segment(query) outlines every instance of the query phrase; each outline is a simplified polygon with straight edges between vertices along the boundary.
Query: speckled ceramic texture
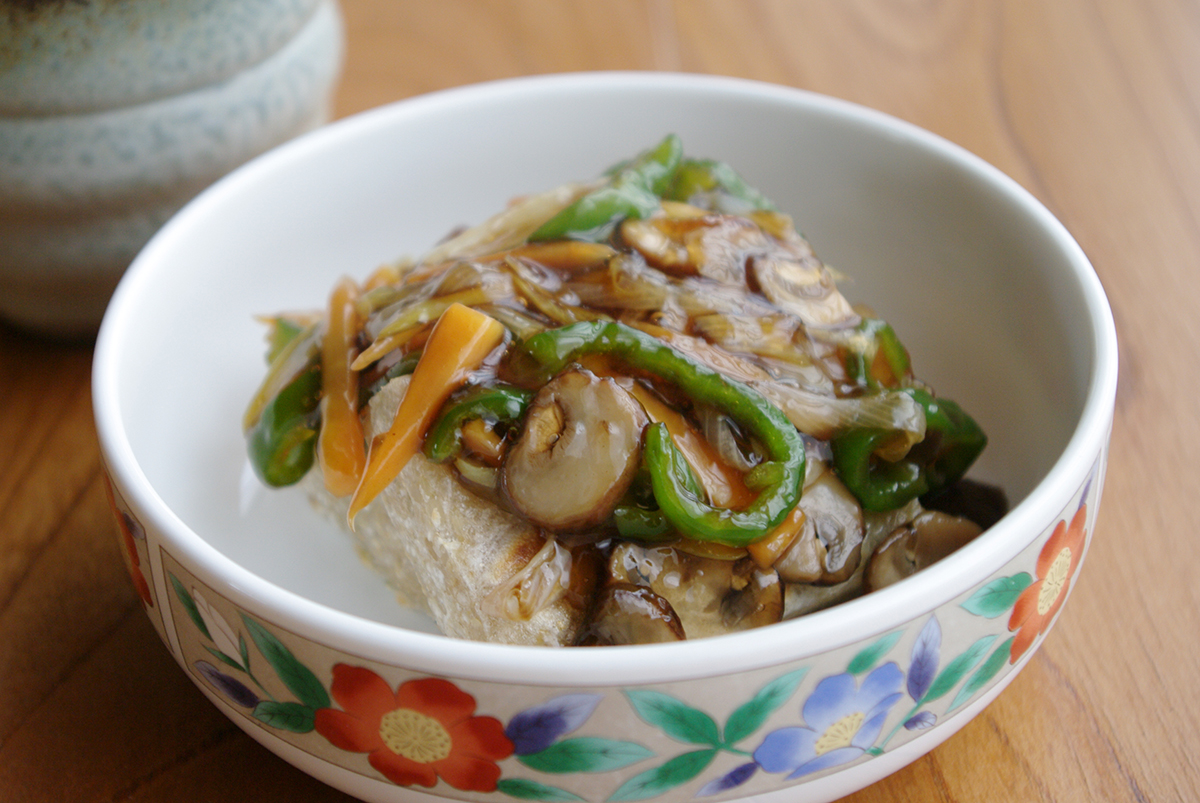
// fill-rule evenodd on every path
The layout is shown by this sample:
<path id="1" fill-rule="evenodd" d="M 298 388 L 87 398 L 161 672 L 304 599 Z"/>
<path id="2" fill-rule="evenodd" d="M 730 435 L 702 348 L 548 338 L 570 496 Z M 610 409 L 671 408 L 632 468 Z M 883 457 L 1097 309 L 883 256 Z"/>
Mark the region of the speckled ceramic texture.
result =
<path id="1" fill-rule="evenodd" d="M 224 81 L 261 62 L 284 46 L 309 22 L 322 0 L 6 0 L 0 0 L 0 116 L 74 114 L 148 102 Z"/>
<path id="2" fill-rule="evenodd" d="M 342 39 L 340 14 L 334 0 L 200 0 L 176 3 L 33 3 L 39 13 L 0 8 L 18 21 L 0 40 L 0 315 L 18 324 L 56 334 L 71 335 L 95 330 L 117 280 L 139 249 L 172 214 L 209 183 L 251 158 L 328 120 L 330 95 L 340 66 Z"/>
<path id="3" fill-rule="evenodd" d="M 1117 340 L 1102 287 L 1078 244 L 1041 204 L 1000 172 L 944 140 L 882 114 L 794 89 L 710 76 L 618 73 L 539 77 L 467 87 L 416 98 L 333 124 L 273 151 L 207 189 L 158 233 L 121 281 L 96 342 L 93 383 L 97 427 L 129 574 L 156 628 L 187 675 L 233 721 L 279 756 L 339 789 L 368 801 L 509 800 L 577 801 L 735 799 L 796 803 L 834 800 L 893 772 L 954 734 L 1006 686 L 1043 641 L 1075 585 L 1096 523 L 1116 392 Z M 726 160 L 794 218 L 820 256 L 849 278 L 842 290 L 890 321 L 912 355 L 915 372 L 972 413 L 991 441 L 971 475 L 1004 488 L 1013 508 L 981 537 L 913 577 L 824 611 L 750 631 L 671 644 L 559 649 L 468 642 L 431 633 L 428 619 L 397 604 L 385 581 L 366 566 L 342 532 L 313 513 L 300 489 L 266 490 L 248 468 L 240 416 L 263 375 L 263 327 L 254 317 L 268 310 L 319 308 L 339 276 L 365 277 L 382 263 L 421 253 L 457 226 L 481 221 L 516 196 L 592 175 L 672 130 L 690 154 Z M 605 125 L 583 125 L 601 108 Z"/>

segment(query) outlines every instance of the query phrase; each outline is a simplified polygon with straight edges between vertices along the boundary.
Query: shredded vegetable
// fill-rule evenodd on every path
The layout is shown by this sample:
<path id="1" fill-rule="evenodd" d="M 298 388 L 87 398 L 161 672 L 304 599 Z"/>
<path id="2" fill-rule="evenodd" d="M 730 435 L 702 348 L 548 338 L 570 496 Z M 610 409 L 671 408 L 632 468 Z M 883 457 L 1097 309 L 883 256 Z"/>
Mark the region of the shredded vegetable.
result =
<path id="1" fill-rule="evenodd" d="M 350 502 L 348 516 L 349 522 L 391 482 L 420 447 L 422 438 L 446 399 L 503 339 L 505 329 L 494 319 L 460 304 L 452 304 L 442 314 L 413 373 L 411 382 L 389 430 L 371 444 L 367 466 Z"/>
<path id="2" fill-rule="evenodd" d="M 573 552 L 581 543 L 612 562 L 649 557 L 722 583 L 721 616 L 760 622 L 784 610 L 781 585 L 859 583 L 856 589 L 805 593 L 804 607 L 861 593 L 862 568 L 880 537 L 870 529 L 881 521 L 906 523 L 962 479 L 987 442 L 981 428 L 962 408 L 922 383 L 898 332 L 875 312 L 850 304 L 836 285 L 841 276 L 824 264 L 773 201 L 723 162 L 686 156 L 678 136 L 670 135 L 596 178 L 521 197 L 490 219 L 452 235 L 421 257 L 383 265 L 362 281 L 339 280 L 322 311 L 269 317 L 268 368 L 242 419 L 252 466 L 269 486 L 293 485 L 318 464 L 326 493 L 346 500 L 348 523 L 391 486 L 414 457 L 457 479 L 464 490 L 535 531 L 534 559 L 480 602 L 482 614 L 526 620 L 572 596 L 567 587 L 597 589 L 584 606 L 618 618 L 579 636 L 582 644 L 635 632 L 671 639 L 691 628 L 679 610 L 715 591 L 675 599 L 649 580 L 630 591 L 630 565 L 607 567 L 607 583 L 576 583 Z M 373 401 L 391 382 L 412 375 L 384 431 L 364 433 L 364 420 L 380 421 Z M 638 610 L 658 612 L 667 624 L 634 623 Z"/>
<path id="3" fill-rule="evenodd" d="M 348 496 L 357 486 L 366 465 L 363 429 L 358 413 L 358 373 L 351 366 L 356 348 L 358 325 L 355 305 L 358 289 L 352 280 L 344 278 L 336 284 L 329 301 L 328 326 L 322 346 L 322 361 L 321 428 L 316 449 L 326 488 L 337 497 Z"/>

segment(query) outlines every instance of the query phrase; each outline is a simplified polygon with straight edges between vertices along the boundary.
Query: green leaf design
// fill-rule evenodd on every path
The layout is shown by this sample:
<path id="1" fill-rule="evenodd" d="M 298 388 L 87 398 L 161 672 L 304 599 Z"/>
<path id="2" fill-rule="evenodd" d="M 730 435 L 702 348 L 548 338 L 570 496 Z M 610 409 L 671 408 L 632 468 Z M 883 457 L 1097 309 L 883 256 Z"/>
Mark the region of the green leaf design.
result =
<path id="1" fill-rule="evenodd" d="M 193 622 L 203 635 L 211 641 L 212 638 L 199 612 L 191 595 L 174 574 L 169 573 L 170 580 L 173 588 L 176 594 L 184 608 Z"/>
<path id="2" fill-rule="evenodd" d="M 897 631 L 882 637 L 872 644 L 861 651 L 852 659 L 847 668 L 847 672 L 853 675 L 859 675 L 872 669 L 879 660 L 890 651 L 902 635 L 904 631 Z"/>
<path id="3" fill-rule="evenodd" d="M 669 736 L 679 741 L 716 747 L 720 744 L 720 737 L 716 723 L 708 714 L 693 708 L 670 696 L 659 692 L 634 690 L 624 692 L 639 716 L 648 723 L 660 728 Z"/>
<path id="4" fill-rule="evenodd" d="M 725 745 L 733 745 L 752 734 L 777 710 L 791 697 L 807 673 L 809 668 L 805 667 L 784 675 L 768 683 L 750 700 L 738 708 L 730 715 L 724 730 Z"/>
<path id="5" fill-rule="evenodd" d="M 621 768 L 653 756 L 654 752 L 638 743 L 590 737 L 580 737 L 560 741 L 537 753 L 520 756 L 519 760 L 528 767 L 542 772 L 553 773 L 582 772 L 604 772 Z"/>
<path id="6" fill-rule="evenodd" d="M 526 800 L 549 801 L 584 801 L 585 799 L 568 791 L 536 782 L 531 780 L 515 778 L 506 778 L 498 780 L 496 787 L 497 791 L 515 798 Z"/>
<path id="7" fill-rule="evenodd" d="M 238 646 L 241 660 L 244 666 L 248 672 L 250 666 L 249 659 L 249 651 L 243 634 L 239 633 L 238 636 Z"/>
<path id="8" fill-rule="evenodd" d="M 261 625 L 243 613 L 242 618 L 246 628 L 258 649 L 290 691 L 304 704 L 314 709 L 328 707 L 331 701 L 327 691 L 316 676 L 308 668 L 298 661 L 287 647 Z"/>
<path id="9" fill-rule="evenodd" d="M 693 779 L 707 767 L 718 752 L 715 748 L 686 753 L 671 759 L 662 765 L 633 777 L 623 784 L 609 797 L 609 801 L 623 801 L 642 800 L 656 796 L 668 790 Z"/>
<path id="10" fill-rule="evenodd" d="M 1014 636 L 1002 643 L 980 667 L 960 690 L 947 710 L 947 713 L 956 709 L 967 702 L 972 696 L 994 677 L 997 673 L 1009 660 L 1011 653 L 1011 646 L 1015 638 Z"/>
<path id="11" fill-rule="evenodd" d="M 991 618 L 996 618 L 1008 612 L 1012 607 L 1021 593 L 1031 584 L 1033 578 L 1029 573 L 1023 572 L 1015 575 L 996 579 L 977 590 L 971 597 L 962 603 L 960 607 L 975 615 Z"/>
<path id="12" fill-rule="evenodd" d="M 206 650 L 216 658 L 229 666 L 244 672 L 246 671 L 246 667 L 240 664 L 234 659 L 228 656 L 224 653 L 212 647 L 203 645 Z"/>
<path id="13" fill-rule="evenodd" d="M 264 700 L 259 702 L 254 709 L 253 716 L 260 721 L 271 727 L 297 733 L 306 733 L 312 731 L 314 727 L 315 709 L 299 703 Z"/>
<path id="14" fill-rule="evenodd" d="M 947 665 L 945 669 L 938 675 L 921 701 L 925 703 L 938 699 L 948 693 L 961 679 L 968 672 L 983 658 L 987 650 L 998 636 L 989 635 L 981 638 Z"/>

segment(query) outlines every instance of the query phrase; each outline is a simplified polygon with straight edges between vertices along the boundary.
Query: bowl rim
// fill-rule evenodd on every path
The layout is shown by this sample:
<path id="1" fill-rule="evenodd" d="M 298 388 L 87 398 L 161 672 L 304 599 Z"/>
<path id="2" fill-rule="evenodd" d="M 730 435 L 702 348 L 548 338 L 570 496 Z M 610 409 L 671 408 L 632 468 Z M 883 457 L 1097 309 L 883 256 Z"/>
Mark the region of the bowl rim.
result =
<path id="1" fill-rule="evenodd" d="M 312 641 L 384 663 L 467 678 L 524 684 L 565 686 L 637 684 L 699 678 L 760 668 L 813 656 L 884 633 L 942 605 L 988 578 L 1046 530 L 1078 491 L 1107 447 L 1117 386 L 1117 340 L 1111 310 L 1099 279 L 1079 244 L 1046 207 L 1012 178 L 963 148 L 931 132 L 883 112 L 807 90 L 740 78 L 667 72 L 610 71 L 543 75 L 488 81 L 415 96 L 344 118 L 278 147 L 228 174 L 194 199 L 153 237 L 124 275 L 106 313 L 96 340 L 93 364 L 93 405 L 101 450 L 114 482 L 145 523 L 160 533 L 176 560 L 239 606 Z M 630 87 L 666 92 L 691 91 L 795 105 L 902 138 L 988 186 L 1009 206 L 1028 216 L 1050 237 L 1085 303 L 1092 361 L 1083 408 L 1069 441 L 1042 481 L 983 537 L 922 572 L 923 583 L 905 582 L 807 616 L 770 626 L 770 639 L 758 630 L 672 644 L 611 647 L 602 650 L 490 644 L 413 631 L 339 611 L 270 582 L 226 557 L 180 519 L 154 490 L 134 455 L 120 412 L 119 370 L 122 340 L 143 279 L 156 270 L 157 259 L 197 211 L 216 205 L 260 174 L 370 131 L 480 100 L 537 93 L 567 86 L 582 91 Z"/>

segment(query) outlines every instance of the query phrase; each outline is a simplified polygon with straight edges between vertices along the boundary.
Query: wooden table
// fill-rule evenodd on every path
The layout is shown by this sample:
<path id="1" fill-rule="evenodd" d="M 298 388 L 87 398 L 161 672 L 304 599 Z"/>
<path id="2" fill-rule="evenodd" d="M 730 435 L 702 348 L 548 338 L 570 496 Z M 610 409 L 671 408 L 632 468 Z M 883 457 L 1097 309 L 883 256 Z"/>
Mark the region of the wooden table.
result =
<path id="1" fill-rule="evenodd" d="M 642 69 L 728 74 L 807 88 L 874 107 L 933 130 L 981 156 L 1015 178 L 1060 217 L 1093 260 L 1115 309 L 1123 360 L 1107 486 L 1091 555 L 1059 625 L 1013 686 L 957 736 L 908 768 L 848 799 L 854 801 L 1179 801 L 1200 799 L 1200 695 L 1196 687 L 1200 625 L 1200 464 L 1191 445 L 1200 435 L 1195 396 L 1200 389 L 1200 5 L 1179 0 L 926 1 L 608 0 L 604 2 L 343 0 L 349 49 L 335 111 L 339 117 L 420 93 L 487 79 L 560 71 Z M 158 641 L 127 578 L 106 506 L 90 403 L 90 343 L 58 344 L 0 327 L 0 801 L 330 801 L 348 798 L 291 768 L 249 739 L 201 696 Z"/>

